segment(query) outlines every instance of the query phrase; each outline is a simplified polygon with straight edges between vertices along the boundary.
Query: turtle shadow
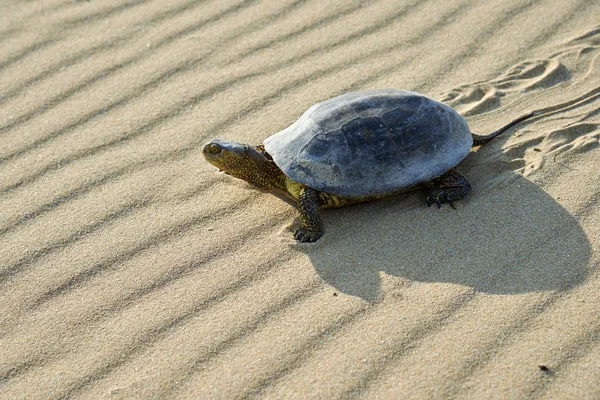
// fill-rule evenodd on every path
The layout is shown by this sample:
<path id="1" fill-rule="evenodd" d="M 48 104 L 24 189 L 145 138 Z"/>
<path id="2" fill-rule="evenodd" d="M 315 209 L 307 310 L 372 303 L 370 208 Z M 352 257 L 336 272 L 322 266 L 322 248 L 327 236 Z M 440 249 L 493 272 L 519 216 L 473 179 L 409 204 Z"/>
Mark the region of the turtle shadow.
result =
<path id="1" fill-rule="evenodd" d="M 420 191 L 390 199 L 334 210 L 325 210 L 326 235 L 314 245 L 299 246 L 309 257 L 315 269 L 323 280 L 341 292 L 360 297 L 368 301 L 378 301 L 393 291 L 395 286 L 413 282 L 430 282 L 462 285 L 480 292 L 505 295 L 530 292 L 559 290 L 581 284 L 588 274 L 588 263 L 591 253 L 591 247 L 584 232 L 575 218 L 549 195 L 532 182 L 512 171 L 506 171 L 486 186 L 483 178 L 475 179 L 473 193 L 456 205 L 456 211 L 447 206 L 440 209 L 424 206 L 425 192 Z"/>

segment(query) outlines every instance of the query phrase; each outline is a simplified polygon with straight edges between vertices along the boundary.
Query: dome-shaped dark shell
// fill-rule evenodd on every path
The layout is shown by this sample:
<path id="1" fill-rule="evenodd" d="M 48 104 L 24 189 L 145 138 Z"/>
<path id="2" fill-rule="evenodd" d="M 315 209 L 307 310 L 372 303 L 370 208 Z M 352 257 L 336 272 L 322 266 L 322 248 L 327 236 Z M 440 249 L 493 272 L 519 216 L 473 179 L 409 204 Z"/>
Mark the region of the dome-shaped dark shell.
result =
<path id="1" fill-rule="evenodd" d="M 284 173 L 294 180 L 312 188 L 332 194 L 351 196 L 364 196 L 387 193 L 416 185 L 440 176 L 460 162 L 469 152 L 473 142 L 470 131 L 463 117 L 450 107 L 420 94 L 392 89 L 346 93 L 312 106 L 290 127 L 266 139 L 264 143 L 266 150 Z"/>

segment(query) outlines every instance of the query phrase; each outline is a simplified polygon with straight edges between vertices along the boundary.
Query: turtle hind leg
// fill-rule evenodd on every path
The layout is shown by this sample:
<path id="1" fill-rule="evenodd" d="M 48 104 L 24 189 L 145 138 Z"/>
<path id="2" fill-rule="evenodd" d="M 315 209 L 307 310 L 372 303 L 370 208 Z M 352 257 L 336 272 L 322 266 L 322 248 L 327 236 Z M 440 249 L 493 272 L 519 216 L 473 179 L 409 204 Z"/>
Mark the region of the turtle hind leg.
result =
<path id="1" fill-rule="evenodd" d="M 319 192 L 311 188 L 306 187 L 301 190 L 298 201 L 299 217 L 301 225 L 294 233 L 294 238 L 301 242 L 316 242 L 323 234 L 322 222 L 318 212 L 318 208 L 320 204 Z"/>
<path id="2" fill-rule="evenodd" d="M 462 199 L 469 193 L 471 189 L 470 185 L 464 176 L 454 170 L 451 170 L 440 177 L 432 181 L 427 184 L 430 190 L 427 200 L 428 207 L 435 203 L 440 208 L 443 203 L 448 203 L 453 208 L 455 208 L 453 204 L 454 201 Z"/>

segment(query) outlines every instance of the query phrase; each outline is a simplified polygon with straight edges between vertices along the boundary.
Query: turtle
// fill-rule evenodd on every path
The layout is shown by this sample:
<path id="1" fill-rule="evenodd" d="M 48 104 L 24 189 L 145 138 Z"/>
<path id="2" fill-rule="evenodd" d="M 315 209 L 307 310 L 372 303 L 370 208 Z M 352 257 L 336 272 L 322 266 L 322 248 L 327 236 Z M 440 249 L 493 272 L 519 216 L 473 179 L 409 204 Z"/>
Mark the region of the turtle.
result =
<path id="1" fill-rule="evenodd" d="M 455 208 L 453 202 L 465 197 L 471 190 L 470 184 L 455 168 L 469 153 L 473 147 L 486 143 L 518 123 L 532 117 L 535 113 L 527 113 L 488 135 L 473 134 L 462 116 L 449 106 L 419 93 L 395 89 L 381 89 L 345 93 L 313 105 L 291 126 L 265 139 L 263 144 L 251 145 L 230 141 L 214 139 L 203 146 L 202 152 L 207 161 L 227 174 L 244 180 L 258 188 L 272 193 L 298 207 L 300 224 L 294 232 L 294 238 L 301 242 L 316 242 L 323 234 L 323 224 L 318 210 L 322 208 L 334 208 L 390 196 L 425 187 L 429 189 L 427 205 L 437 204 L 438 209 L 444 202 Z"/>

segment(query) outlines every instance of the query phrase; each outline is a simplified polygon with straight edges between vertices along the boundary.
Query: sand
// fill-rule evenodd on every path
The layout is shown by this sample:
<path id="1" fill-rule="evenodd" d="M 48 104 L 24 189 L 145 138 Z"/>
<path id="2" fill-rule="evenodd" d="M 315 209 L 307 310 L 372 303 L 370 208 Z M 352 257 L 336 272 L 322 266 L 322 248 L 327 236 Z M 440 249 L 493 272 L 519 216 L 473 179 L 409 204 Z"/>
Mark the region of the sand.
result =
<path id="1" fill-rule="evenodd" d="M 237 398 L 498 399 L 596 399 L 600 397 L 600 30 L 600 2 L 550 0 L 454 1 L 327 1 L 305 0 L 142 1 L 4 0 L 0 8 L 0 399 L 115 398 L 233 399 Z M 531 110 L 536 116 L 471 154 L 457 168 L 472 182 L 472 194 L 452 208 L 426 208 L 424 192 L 323 212 L 325 235 L 316 244 L 298 244 L 291 238 L 296 211 L 292 206 L 218 171 L 203 159 L 200 146 L 215 137 L 256 144 L 295 121 L 309 105 L 348 91 L 389 87 L 413 90 L 445 102 L 465 116 L 473 132 L 486 133 Z"/>

